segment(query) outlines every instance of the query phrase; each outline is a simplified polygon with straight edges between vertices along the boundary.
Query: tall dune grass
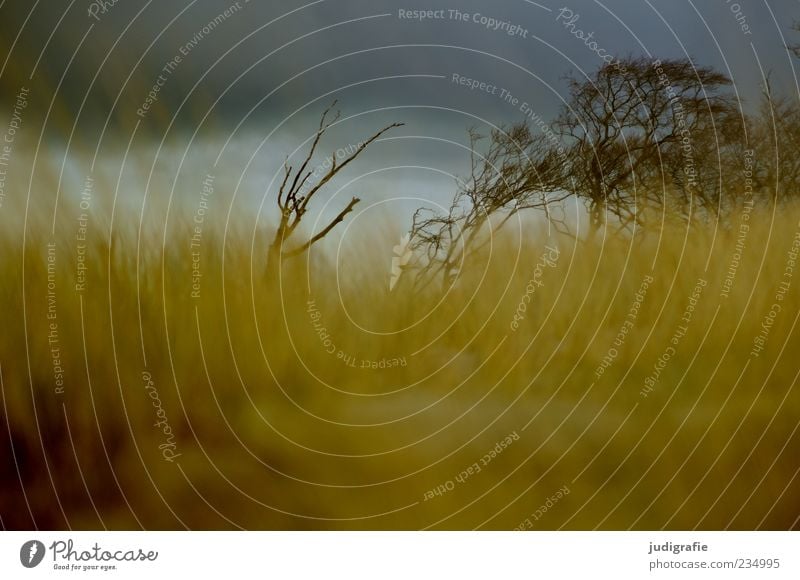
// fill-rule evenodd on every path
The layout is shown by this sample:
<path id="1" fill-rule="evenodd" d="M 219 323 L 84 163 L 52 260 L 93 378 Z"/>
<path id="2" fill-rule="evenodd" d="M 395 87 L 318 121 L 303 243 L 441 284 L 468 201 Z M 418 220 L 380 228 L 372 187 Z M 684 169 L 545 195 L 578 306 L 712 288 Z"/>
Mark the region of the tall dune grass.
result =
<path id="1" fill-rule="evenodd" d="M 236 214 L 227 225 L 209 219 L 203 227 L 199 256 L 200 283 L 193 291 L 191 211 L 138 237 L 137 215 L 91 216 L 85 246 L 86 288 L 77 292 L 76 208 L 61 210 L 55 234 L 33 212 L 24 236 L 16 228 L 0 234 L 3 333 L 0 338 L 4 448 L 14 453 L 4 465 L 0 512 L 5 528 L 278 528 L 301 529 L 423 528 L 644 529 L 797 528 L 800 511 L 797 363 L 798 272 L 784 276 L 800 218 L 797 208 L 752 213 L 743 254 L 727 298 L 720 294 L 736 248 L 739 216 L 726 226 L 672 227 L 629 240 L 607 236 L 583 243 L 526 229 L 496 237 L 486 258 L 468 265 L 448 293 L 412 291 L 410 271 L 389 291 L 391 252 L 402 228 L 366 238 L 350 231 L 338 253 L 330 246 L 284 268 L 278 286 L 264 279 L 266 234 L 252 215 Z M 758 357 L 750 354 L 774 303 L 780 305 Z M 559 258 L 536 271 L 536 265 L 555 243 Z M 680 322 L 699 283 L 701 290 L 689 322 Z M 671 346 L 668 358 L 647 390 L 648 379 Z M 779 301 L 776 297 L 782 280 L 792 283 Z M 55 357 L 64 383 L 56 384 Z"/>

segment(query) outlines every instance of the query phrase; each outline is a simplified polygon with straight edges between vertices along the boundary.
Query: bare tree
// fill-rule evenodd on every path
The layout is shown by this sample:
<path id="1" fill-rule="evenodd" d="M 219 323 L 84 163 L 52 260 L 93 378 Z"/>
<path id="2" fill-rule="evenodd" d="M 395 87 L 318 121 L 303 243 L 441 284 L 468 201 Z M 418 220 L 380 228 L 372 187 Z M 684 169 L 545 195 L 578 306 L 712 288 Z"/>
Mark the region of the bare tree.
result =
<path id="1" fill-rule="evenodd" d="M 663 181 L 674 181 L 682 192 L 691 198 L 690 189 L 695 186 L 693 137 L 709 127 L 712 117 L 731 110 L 733 101 L 719 91 L 730 83 L 728 78 L 710 68 L 697 67 L 689 60 L 652 61 L 644 58 L 627 58 L 604 66 L 591 77 L 581 81 L 571 77 L 569 82 L 570 98 L 555 123 L 555 128 L 568 148 L 568 179 L 562 184 L 566 189 L 586 202 L 590 217 L 590 239 L 606 222 L 606 213 L 615 216 L 619 230 L 642 224 L 642 203 L 646 201 L 646 189 L 639 185 L 660 175 Z"/>
<path id="2" fill-rule="evenodd" d="M 757 170 L 755 174 L 756 187 L 769 193 L 770 197 L 780 201 L 790 198 L 794 200 L 800 191 L 800 139 L 800 106 L 797 101 L 774 93 L 768 76 L 764 87 L 760 109 L 756 125 L 754 141 L 755 156 L 757 161 Z"/>
<path id="3" fill-rule="evenodd" d="M 277 203 L 280 214 L 279 222 L 273 240 L 268 248 L 267 265 L 267 276 L 269 280 L 277 280 L 279 268 L 283 260 L 299 256 L 308 251 L 310 247 L 324 238 L 351 212 L 360 199 L 355 197 L 324 227 L 304 241 L 288 248 L 287 245 L 299 227 L 311 201 L 320 190 L 376 140 L 389 130 L 402 126 L 402 123 L 394 123 L 385 127 L 360 144 L 348 155 L 339 161 L 335 152 L 328 160 L 329 169 L 314 183 L 309 181 L 316 173 L 308 167 L 324 134 L 339 118 L 338 111 L 330 121 L 328 117 L 336 104 L 335 100 L 322 114 L 319 126 L 311 145 L 301 164 L 296 170 L 286 161 L 284 165 L 284 176 L 278 192 Z"/>
<path id="4" fill-rule="evenodd" d="M 526 209 L 546 209 L 548 205 L 562 200 L 550 194 L 556 191 L 561 180 L 562 161 L 555 147 L 542 135 L 534 136 L 526 122 L 494 130 L 489 135 L 489 144 L 485 153 L 479 153 L 480 142 L 485 138 L 472 129 L 469 133 L 470 153 L 470 174 L 466 179 L 458 180 L 456 192 L 446 213 L 421 207 L 415 212 L 410 233 L 410 246 L 415 259 L 407 266 L 416 270 L 415 284 L 419 290 L 437 280 L 445 291 L 452 283 L 465 262 L 482 250 L 491 239 L 487 226 L 491 226 L 491 232 L 496 233 L 517 213 Z"/>
<path id="5" fill-rule="evenodd" d="M 688 145 L 682 140 L 663 144 L 660 155 L 660 165 L 655 167 L 656 179 L 642 179 L 644 196 L 656 211 L 665 206 L 667 219 L 692 220 L 714 220 L 728 215 L 739 207 L 743 182 L 742 173 L 745 169 L 748 142 L 754 138 L 751 119 L 731 105 L 717 111 L 699 115 L 695 120 Z M 665 185 L 658 186 L 663 176 L 667 178 Z M 662 200 L 654 199 L 660 192 Z"/>

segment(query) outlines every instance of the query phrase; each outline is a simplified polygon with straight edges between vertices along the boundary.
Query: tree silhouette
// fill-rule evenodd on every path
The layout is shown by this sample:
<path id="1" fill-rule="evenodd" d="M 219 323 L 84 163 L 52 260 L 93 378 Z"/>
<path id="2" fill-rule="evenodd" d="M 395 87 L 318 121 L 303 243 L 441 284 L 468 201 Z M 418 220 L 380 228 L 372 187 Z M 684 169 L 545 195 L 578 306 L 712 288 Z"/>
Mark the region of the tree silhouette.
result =
<path id="1" fill-rule="evenodd" d="M 288 159 L 284 164 L 284 177 L 279 189 L 277 201 L 280 217 L 274 237 L 268 249 L 267 262 L 267 276 L 269 280 L 277 280 L 282 261 L 302 255 L 331 232 L 361 200 L 355 196 L 327 225 L 304 241 L 287 249 L 287 245 L 293 237 L 307 212 L 310 203 L 320 190 L 382 135 L 391 129 L 402 126 L 402 123 L 393 123 L 375 133 L 365 141 L 359 144 L 352 152 L 339 162 L 335 152 L 328 160 L 329 168 L 314 184 L 309 181 L 315 173 L 309 165 L 325 133 L 340 117 L 339 111 L 329 121 L 328 118 L 337 101 L 334 101 L 322 114 L 318 129 L 307 153 L 297 170 L 288 164 Z M 305 187 L 307 192 L 303 193 Z"/>
<path id="2" fill-rule="evenodd" d="M 645 188 L 637 188 L 645 177 L 660 176 L 690 199 L 696 184 L 695 147 L 691 139 L 709 129 L 715 116 L 728 113 L 734 108 L 731 98 L 720 91 L 731 83 L 726 76 L 710 68 L 696 67 L 689 59 L 657 61 L 641 58 L 627 58 L 602 67 L 593 76 L 581 81 L 574 78 L 569 79 L 570 98 L 555 123 L 555 128 L 568 149 L 567 169 L 563 187 L 586 202 L 590 217 L 589 238 L 605 224 L 607 214 L 614 215 L 621 229 L 642 224 L 637 195 L 645 194 Z"/>
<path id="3" fill-rule="evenodd" d="M 421 289 L 437 281 L 445 291 L 452 283 L 463 265 L 489 243 L 492 234 L 497 232 L 517 213 L 526 209 L 547 209 L 549 204 L 556 203 L 565 198 L 551 195 L 561 184 L 562 159 L 554 146 L 542 135 L 535 136 L 525 122 L 505 128 L 494 129 L 489 136 L 489 145 L 484 153 L 479 152 L 480 143 L 485 138 L 473 129 L 469 131 L 470 155 L 470 173 L 466 179 L 457 181 L 456 191 L 446 212 L 439 212 L 423 207 L 415 212 L 410 233 L 410 246 L 416 258 L 408 267 L 416 269 L 415 285 Z"/>

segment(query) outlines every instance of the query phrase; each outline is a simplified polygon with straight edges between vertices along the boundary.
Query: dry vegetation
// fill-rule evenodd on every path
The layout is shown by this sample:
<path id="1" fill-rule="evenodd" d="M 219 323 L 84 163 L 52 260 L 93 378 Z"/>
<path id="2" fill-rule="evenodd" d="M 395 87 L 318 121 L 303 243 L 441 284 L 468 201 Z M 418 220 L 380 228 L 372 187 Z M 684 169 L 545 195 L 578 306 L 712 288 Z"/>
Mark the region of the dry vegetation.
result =
<path id="1" fill-rule="evenodd" d="M 785 206 L 778 212 L 753 211 L 744 252 L 728 297 L 720 296 L 737 242 L 738 225 L 675 227 L 631 241 L 599 235 L 590 242 L 514 234 L 514 221 L 445 294 L 413 292 L 407 279 L 388 292 L 389 263 L 396 237 L 352 245 L 336 264 L 317 252 L 283 269 L 279 298 L 264 279 L 266 236 L 249 239 L 254 225 L 243 215 L 227 231 L 209 222 L 203 235 L 201 297 L 193 299 L 189 225 L 177 225 L 162 236 L 136 237 L 135 227 L 109 230 L 98 215 L 87 242 L 88 287 L 75 292 L 76 243 L 71 225 L 55 235 L 55 290 L 58 343 L 48 343 L 48 242 L 46 227 L 2 234 L 2 409 L 8 424 L 0 432 L 4 450 L 10 436 L 14 457 L 3 463 L 0 509 L 4 527 L 74 528 L 421 528 L 515 528 L 528 518 L 534 528 L 796 528 L 800 504 L 796 322 L 800 311 L 797 270 L 782 301 L 776 299 L 800 224 L 797 208 Z M 679 326 L 694 288 L 701 278 L 707 282 L 685 333 L 647 398 L 640 393 Z M 426 492 L 456 478 L 514 431 L 520 438 L 450 491 L 425 501 Z M 654 278 L 612 365 L 596 377 L 647 276 Z M 176 459 L 164 460 L 165 433 L 159 427 L 153 389 L 174 436 Z M 774 302 L 781 305 L 759 357 L 749 355 Z M 530 279 L 540 280 L 515 331 L 510 326 Z M 571 492 L 537 521 L 530 516 L 565 484 Z M 558 260 L 535 271 L 547 244 L 558 244 Z M 56 387 L 51 346 L 57 345 L 64 393 Z M 315 330 L 314 322 L 324 326 L 341 359 Z M 388 368 L 360 368 L 364 361 L 387 361 Z"/>
<path id="2" fill-rule="evenodd" d="M 196 249 L 192 207 L 160 208 L 155 186 L 145 212 L 136 206 L 149 168 L 132 153 L 125 177 L 136 184 L 112 206 L 117 184 L 97 179 L 85 241 L 76 238 L 80 209 L 71 198 L 51 199 L 65 184 L 43 153 L 28 207 L 22 175 L 1 210 L 7 227 L 0 232 L 0 450 L 0 528 L 173 528 L 360 529 L 370 528 L 705 529 L 798 528 L 800 519 L 799 368 L 800 271 L 796 263 L 800 237 L 798 135 L 800 108 L 766 92 L 759 113 L 746 117 L 726 95 L 727 78 L 683 61 L 665 61 L 661 70 L 643 59 L 629 59 L 624 69 L 609 67 L 569 85 L 571 104 L 545 131 L 521 124 L 470 137 L 472 169 L 442 212 L 419 212 L 411 224 L 398 224 L 388 215 L 381 234 L 350 233 L 335 260 L 322 238 L 349 216 L 358 199 L 339 205 L 314 233 L 300 223 L 314 194 L 319 206 L 342 164 L 309 179 L 317 141 L 338 116 L 323 116 L 317 133 L 309 136 L 270 193 L 272 230 L 240 206 L 226 222 L 221 211 L 207 217 Z M 565 196 L 581 206 L 589 228 L 531 217 Z M 688 177 L 680 120 L 692 130 L 692 180 Z M 77 122 L 71 112 L 55 110 L 53 116 L 66 136 Z M 681 120 L 663 83 L 665 77 L 682 101 Z M 367 145 L 399 124 L 358 135 Z M 30 153 L 20 143 L 14 153 L 17 168 Z M 744 195 L 746 172 L 751 175 L 751 200 Z M 361 146 L 345 156 L 347 164 L 363 152 Z M 410 225 L 406 246 L 394 247 Z"/>

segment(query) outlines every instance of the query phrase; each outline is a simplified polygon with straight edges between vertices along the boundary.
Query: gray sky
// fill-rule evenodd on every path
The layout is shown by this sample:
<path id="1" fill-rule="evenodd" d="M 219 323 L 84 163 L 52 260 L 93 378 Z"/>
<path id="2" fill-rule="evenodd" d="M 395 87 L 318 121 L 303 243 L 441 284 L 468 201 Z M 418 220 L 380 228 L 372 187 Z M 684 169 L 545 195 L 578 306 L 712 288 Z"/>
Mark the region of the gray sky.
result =
<path id="1" fill-rule="evenodd" d="M 370 190 L 375 199 L 422 196 L 451 189 L 449 173 L 464 170 L 466 129 L 522 120 L 524 106 L 547 121 L 556 114 L 565 92 L 564 75 L 590 74 L 602 64 L 601 55 L 650 55 L 654 58 L 690 57 L 700 65 L 711 65 L 730 75 L 747 108 L 757 102 L 763 70 L 770 70 L 776 88 L 797 96 L 796 59 L 790 58 L 784 43 L 800 40 L 789 28 L 800 15 L 800 0 L 711 0 L 540 0 L 393 2 L 384 0 L 256 1 L 179 1 L 118 0 L 104 12 L 88 0 L 6 0 L 0 7 L 0 47 L 8 57 L 1 77 L 4 114 L 9 112 L 20 86 L 32 84 L 31 106 L 44 113 L 55 95 L 48 123 L 32 128 L 63 148 L 71 132 L 70 169 L 79 188 L 87 160 L 98 150 L 104 167 L 114 173 L 133 132 L 137 160 L 147 172 L 163 139 L 154 173 L 188 188 L 221 157 L 217 173 L 229 177 L 231 188 L 240 178 L 249 196 L 257 202 L 286 156 L 313 132 L 323 108 L 337 97 L 344 121 L 332 131 L 324 153 L 358 141 L 392 120 L 407 123 L 392 135 L 400 138 L 376 145 L 337 185 L 359 178 L 350 188 Z M 453 74 L 487 84 L 486 92 L 453 82 Z M 412 17 L 414 11 L 431 11 L 423 22 Z M 519 100 L 511 104 L 501 96 L 504 89 Z M 576 37 L 592 33 L 593 45 Z M 146 111 L 149 92 L 159 88 Z M 181 172 L 175 173 L 186 153 Z"/>
<path id="2" fill-rule="evenodd" d="M 602 60 L 568 29 L 559 15 L 564 7 L 577 17 L 571 29 L 593 34 L 599 49 L 616 55 L 649 53 L 655 58 L 690 56 L 701 65 L 712 65 L 731 75 L 744 98 L 756 98 L 761 67 L 773 70 L 776 81 L 787 91 L 796 83 L 781 34 L 799 40 L 789 29 L 793 19 L 800 18 L 800 2 L 794 0 L 729 2 L 725 0 L 579 0 L 530 2 L 526 0 L 435 2 L 390 2 L 385 0 L 239 1 L 240 8 L 205 35 L 202 29 L 236 2 L 212 0 L 171 2 L 119 0 L 104 13 L 88 0 L 52 0 L 38 2 L 7 0 L 0 9 L 5 44 L 21 33 L 10 59 L 26 69 L 38 59 L 37 73 L 55 86 L 72 60 L 58 97 L 74 113 L 89 90 L 89 107 L 80 114 L 88 122 L 106 117 L 122 88 L 112 119 L 122 127 L 133 118 L 164 66 L 193 40 L 197 42 L 165 81 L 155 107 L 163 106 L 170 117 L 189 94 L 189 100 L 177 117 L 181 128 L 194 128 L 209 104 L 222 96 L 211 115 L 227 129 L 252 108 L 268 118 L 280 118 L 319 97 L 322 101 L 309 107 L 305 116 L 315 118 L 327 92 L 335 91 L 347 110 L 360 111 L 377 106 L 442 105 L 492 120 L 514 120 L 521 115 L 500 99 L 433 78 L 375 79 L 408 75 L 449 76 L 456 73 L 506 88 L 549 116 L 555 111 L 564 86 L 560 80 L 566 73 L 595 70 Z M 521 28 L 519 35 L 487 28 L 476 14 Z M 438 18 L 422 21 L 400 17 L 400 11 L 433 10 Z M 3 96 L 8 101 L 16 80 L 3 76 Z M 161 116 L 147 114 L 154 133 L 162 133 Z M 468 15 L 466 21 L 455 18 L 455 8 Z"/>

